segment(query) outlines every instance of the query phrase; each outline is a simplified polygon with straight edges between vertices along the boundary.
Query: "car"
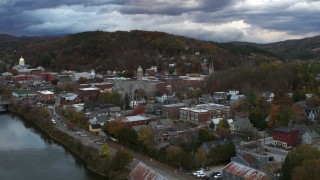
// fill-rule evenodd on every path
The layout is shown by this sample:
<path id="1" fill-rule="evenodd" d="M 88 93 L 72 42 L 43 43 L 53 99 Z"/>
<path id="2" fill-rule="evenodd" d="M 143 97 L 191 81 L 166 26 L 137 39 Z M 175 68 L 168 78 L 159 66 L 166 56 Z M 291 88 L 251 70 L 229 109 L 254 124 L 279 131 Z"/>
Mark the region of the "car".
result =
<path id="1" fill-rule="evenodd" d="M 56 122 L 53 118 L 51 121 L 52 121 L 52 124 L 56 124 Z"/>
<path id="2" fill-rule="evenodd" d="M 266 148 L 265 147 L 265 152 L 270 152 L 270 150 Z"/>
<path id="3" fill-rule="evenodd" d="M 96 144 L 101 145 L 105 144 L 104 143 L 100 141 L 97 141 Z"/>
<path id="4" fill-rule="evenodd" d="M 197 175 L 195 176 L 200 177 L 204 177 L 205 175 L 204 171 L 197 171 Z"/>
<path id="5" fill-rule="evenodd" d="M 82 137 L 87 137 L 88 135 L 83 133 L 79 135 Z"/>
<path id="6" fill-rule="evenodd" d="M 214 172 L 210 174 L 210 177 L 214 179 L 218 179 L 222 177 L 222 174 L 219 172 Z"/>

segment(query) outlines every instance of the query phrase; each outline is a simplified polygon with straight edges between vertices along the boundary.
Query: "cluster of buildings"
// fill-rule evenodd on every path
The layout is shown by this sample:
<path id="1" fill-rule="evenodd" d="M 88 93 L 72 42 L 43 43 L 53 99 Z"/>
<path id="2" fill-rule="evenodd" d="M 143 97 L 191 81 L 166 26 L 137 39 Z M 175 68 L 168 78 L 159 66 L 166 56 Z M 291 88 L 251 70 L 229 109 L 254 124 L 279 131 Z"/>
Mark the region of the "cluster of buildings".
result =
<path id="1" fill-rule="evenodd" d="M 226 92 L 215 92 L 211 94 L 204 94 L 196 98 L 188 98 L 187 93 L 204 85 L 206 76 L 195 74 L 183 76 L 157 76 L 157 68 L 153 66 L 144 72 L 140 65 L 136 73 L 136 79 L 121 78 L 117 77 L 112 73 L 106 76 L 96 74 L 94 70 L 87 72 L 81 72 L 65 71 L 60 73 L 47 71 L 42 68 L 30 69 L 21 56 L 18 64 L 14 68 L 17 72 L 16 76 L 9 72 L 2 73 L 1 84 L 22 84 L 22 90 L 14 90 L 11 95 L 18 100 L 39 101 L 64 106 L 73 107 L 78 111 L 83 111 L 88 117 L 90 124 L 89 130 L 95 132 L 101 131 L 101 126 L 109 121 L 120 121 L 138 132 L 142 128 L 149 128 L 155 132 L 154 140 L 157 144 L 179 146 L 179 143 L 188 142 L 197 137 L 197 126 L 208 127 L 212 122 L 217 127 L 221 120 L 227 119 L 230 129 L 230 134 L 237 136 L 254 136 L 257 132 L 247 117 L 232 117 L 231 110 L 246 98 L 237 90 L 230 90 Z M 260 144 L 237 146 L 237 154 L 224 169 L 224 177 L 233 177 L 245 174 L 263 179 L 267 176 L 262 169 L 271 159 L 266 155 L 264 147 Z M 272 146 L 290 149 L 301 143 L 310 144 L 315 144 L 319 142 L 320 136 L 317 131 L 304 125 L 295 125 L 287 128 L 277 128 L 272 130 Z M 129 105 L 133 110 L 141 103 L 145 108 L 145 113 L 132 116 L 132 112 L 124 111 L 124 107 L 107 104 L 98 101 L 99 93 L 108 92 L 117 92 L 123 97 L 127 96 L 130 100 Z M 312 121 L 318 120 L 319 107 L 302 106 L 305 116 Z M 204 142 L 201 147 L 205 152 L 209 153 L 211 149 L 222 142 Z M 261 92 L 268 103 L 273 101 L 274 96 L 273 92 Z M 57 87 L 63 90 L 67 87 L 72 87 L 73 91 L 57 93 L 53 91 Z M 158 176 L 154 171 L 150 171 L 150 175 Z M 182 100 L 177 97 L 177 91 L 181 94 Z M 54 80 L 58 83 L 54 86 L 50 83 Z M 78 84 L 82 80 L 86 80 L 86 84 Z M 214 70 L 209 70 L 211 76 Z M 147 168 L 141 164 L 141 168 Z"/>

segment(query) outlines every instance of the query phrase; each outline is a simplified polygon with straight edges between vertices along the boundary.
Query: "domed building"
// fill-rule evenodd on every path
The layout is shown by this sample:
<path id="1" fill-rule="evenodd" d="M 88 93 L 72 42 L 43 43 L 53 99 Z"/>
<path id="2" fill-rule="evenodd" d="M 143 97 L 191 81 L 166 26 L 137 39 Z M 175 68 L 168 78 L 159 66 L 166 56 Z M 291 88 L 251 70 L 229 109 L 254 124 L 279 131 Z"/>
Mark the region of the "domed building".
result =
<path id="1" fill-rule="evenodd" d="M 29 64 L 25 64 L 25 61 L 23 57 L 21 56 L 19 60 L 19 64 L 14 66 L 13 69 L 19 70 L 23 69 L 27 69 L 31 66 Z"/>

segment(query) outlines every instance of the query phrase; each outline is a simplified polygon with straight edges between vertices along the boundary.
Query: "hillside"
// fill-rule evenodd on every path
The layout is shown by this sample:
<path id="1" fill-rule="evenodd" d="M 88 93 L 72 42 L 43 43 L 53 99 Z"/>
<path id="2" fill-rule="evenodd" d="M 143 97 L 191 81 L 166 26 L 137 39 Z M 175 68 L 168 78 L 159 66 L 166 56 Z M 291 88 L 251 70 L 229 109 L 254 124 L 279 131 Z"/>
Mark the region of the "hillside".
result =
<path id="1" fill-rule="evenodd" d="M 26 63 L 30 64 L 34 67 L 41 66 L 57 71 L 64 70 L 87 70 L 94 67 L 97 71 L 116 70 L 124 70 L 122 69 L 135 70 L 140 64 L 144 69 L 156 64 L 159 70 L 167 69 L 168 64 L 175 63 L 179 74 L 205 71 L 206 67 L 212 61 L 216 70 L 226 69 L 243 65 L 248 57 L 252 52 L 260 54 L 266 57 L 273 56 L 272 54 L 257 48 L 242 48 L 242 51 L 238 51 L 237 48 L 231 48 L 225 45 L 220 45 L 216 43 L 201 41 L 160 32 L 151 32 L 134 30 L 129 32 L 120 31 L 114 32 L 103 32 L 99 31 L 91 32 L 86 32 L 57 37 L 17 37 L 5 35 L 0 35 L 0 58 L 3 60 L 11 61 L 11 65 L 16 64 L 21 55 L 26 59 Z"/>
<path id="2" fill-rule="evenodd" d="M 314 37 L 306 38 L 298 40 L 290 40 L 279 42 L 267 44 L 263 44 L 257 45 L 259 47 L 268 51 L 272 52 L 285 59 L 290 60 L 296 59 L 307 60 L 319 60 L 320 56 L 320 36 L 316 36 Z"/>

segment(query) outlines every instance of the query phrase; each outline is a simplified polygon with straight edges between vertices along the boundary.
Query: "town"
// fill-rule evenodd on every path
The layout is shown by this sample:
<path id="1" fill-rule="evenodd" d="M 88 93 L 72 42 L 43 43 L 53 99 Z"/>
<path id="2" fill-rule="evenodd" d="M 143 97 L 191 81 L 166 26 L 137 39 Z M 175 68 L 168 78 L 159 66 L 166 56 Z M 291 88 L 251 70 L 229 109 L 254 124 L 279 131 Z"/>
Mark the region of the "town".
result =
<path id="1" fill-rule="evenodd" d="M 165 72 L 159 73 L 156 65 L 144 70 L 139 65 L 132 78 L 122 76 L 127 71 L 108 71 L 103 75 L 96 73 L 94 68 L 87 72 L 66 71 L 58 72 L 49 71 L 41 67 L 32 68 L 22 56 L 10 72 L 1 73 L 1 97 L 7 102 L 13 101 L 19 104 L 28 104 L 34 108 L 42 108 L 48 112 L 53 126 L 82 141 L 86 146 L 94 146 L 102 152 L 112 144 L 116 144 L 135 153 L 139 152 L 151 158 L 147 161 L 158 161 L 170 166 L 173 170 L 173 174 L 185 174 L 185 178 L 228 179 L 277 179 L 284 175 L 291 177 L 294 172 L 285 172 L 287 154 L 305 148 L 316 149 L 320 148 L 319 126 L 317 125 L 319 109 L 319 100 L 317 95 L 298 92 L 289 92 L 281 96 L 270 91 L 252 92 L 243 94 L 242 90 L 232 89 L 210 93 L 203 93 L 202 89 L 207 85 L 207 81 L 216 74 L 213 64 L 209 62 L 207 73 L 197 73 L 181 75 Z M 137 161 L 131 169 L 127 179 L 142 179 L 146 176 L 156 177 L 160 179 L 169 179 L 173 177 L 145 162 Z M 169 64 L 169 68 L 174 69 L 175 64 Z M 264 113 L 264 109 L 269 109 L 269 113 Z"/>

